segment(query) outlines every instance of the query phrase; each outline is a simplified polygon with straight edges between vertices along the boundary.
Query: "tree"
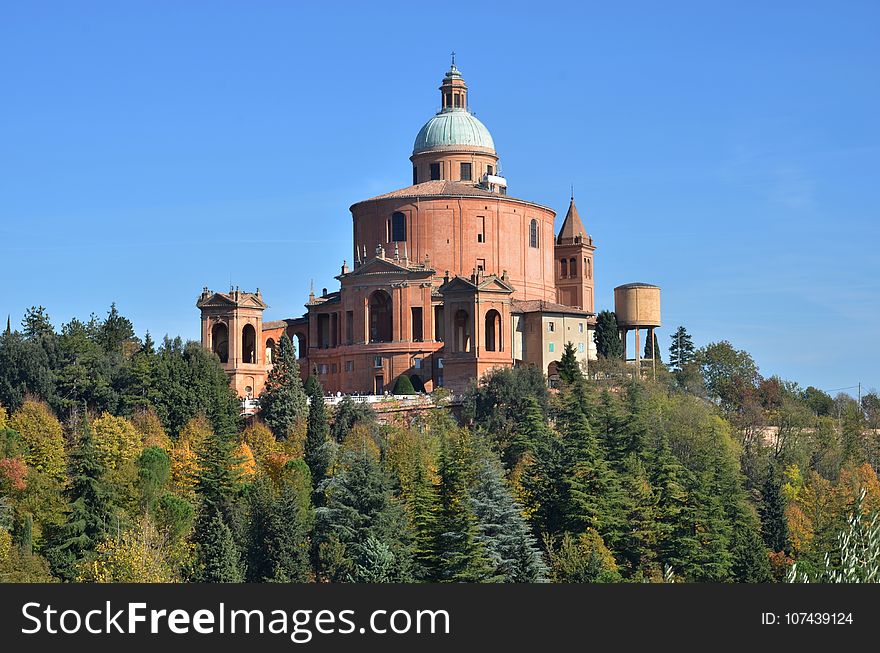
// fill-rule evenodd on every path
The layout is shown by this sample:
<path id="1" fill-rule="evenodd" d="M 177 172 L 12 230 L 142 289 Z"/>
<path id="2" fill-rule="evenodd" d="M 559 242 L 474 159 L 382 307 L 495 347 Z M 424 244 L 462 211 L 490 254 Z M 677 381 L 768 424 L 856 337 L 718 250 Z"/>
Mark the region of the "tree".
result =
<path id="1" fill-rule="evenodd" d="M 393 395 L 411 395 L 415 393 L 412 383 L 408 376 L 406 374 L 402 374 L 397 379 L 392 392 Z"/>
<path id="2" fill-rule="evenodd" d="M 170 479 L 171 473 L 171 461 L 167 452 L 163 449 L 156 447 L 147 447 L 137 459 L 138 481 L 138 487 L 140 491 L 141 503 L 144 508 L 150 509 L 161 494 Z"/>
<path id="3" fill-rule="evenodd" d="M 670 336 L 672 343 L 669 348 L 669 355 L 670 367 L 675 371 L 681 371 L 685 365 L 694 361 L 695 355 L 695 348 L 691 337 L 688 333 L 684 326 L 679 326 L 675 332 Z M 659 347 L 657 350 L 659 356 Z"/>
<path id="4" fill-rule="evenodd" d="M 327 420 L 323 389 L 318 381 L 310 376 L 310 398 L 308 412 L 308 421 L 306 437 L 304 448 L 304 459 L 310 470 L 312 475 L 313 484 L 316 490 L 326 476 L 332 460 L 332 451 L 329 438 L 329 426 Z"/>
<path id="5" fill-rule="evenodd" d="M 134 339 L 134 330 L 131 321 L 119 314 L 115 302 L 111 306 L 106 318 L 100 326 L 98 340 L 106 352 L 121 353 L 123 344 Z"/>
<path id="6" fill-rule="evenodd" d="M 836 551 L 826 551 L 821 564 L 815 571 L 801 568 L 798 563 L 791 566 L 787 580 L 791 583 L 823 582 L 828 583 L 880 583 L 880 518 L 877 513 L 867 514 L 864 505 L 866 492 L 863 488 L 858 498 L 845 528 L 838 533 Z"/>
<path id="7" fill-rule="evenodd" d="M 280 441 L 286 439 L 294 427 L 297 421 L 305 417 L 307 410 L 306 394 L 304 392 L 294 346 L 287 335 L 283 334 L 280 340 L 277 358 L 269 374 L 265 388 L 260 398 L 262 418 Z"/>
<path id="8" fill-rule="evenodd" d="M 597 317 L 596 329 L 594 333 L 594 340 L 597 347 L 597 352 L 598 356 L 608 359 L 619 359 L 623 357 L 623 344 L 620 339 L 620 335 L 615 313 L 607 310 L 599 313 Z"/>
<path id="9" fill-rule="evenodd" d="M 183 343 L 179 338 L 171 339 L 166 337 L 156 354 L 154 380 L 148 394 L 149 399 L 170 435 L 177 434 L 193 418 L 201 414 L 208 415 L 216 432 L 236 425 L 240 409 L 239 402 L 217 357 L 195 342 Z"/>
<path id="10" fill-rule="evenodd" d="M 333 440 L 338 443 L 342 443 L 355 424 L 364 424 L 371 428 L 376 425 L 376 412 L 368 405 L 354 402 L 347 394 L 337 405 L 333 414 L 333 421 L 330 428 L 330 433 Z"/>
<path id="11" fill-rule="evenodd" d="M 47 351 L 38 343 L 25 337 L 18 331 L 0 335 L 0 403 L 13 411 L 20 407 L 29 393 L 49 401 L 55 400 L 55 384 Z"/>
<path id="12" fill-rule="evenodd" d="M 662 364 L 661 351 L 662 351 L 659 345 L 656 332 L 653 333 L 653 349 L 652 346 L 652 340 L 650 337 L 646 338 L 644 347 L 643 358 L 648 359 L 655 357 L 658 364 Z"/>
<path id="13" fill-rule="evenodd" d="M 514 499 L 503 477 L 503 471 L 499 462 L 491 458 L 489 452 L 484 452 L 482 461 L 478 462 L 475 481 L 470 497 L 477 524 L 476 542 L 482 546 L 493 569 L 492 576 L 504 582 L 539 582 L 546 579 L 547 569 L 528 526 L 522 516 L 523 508 Z"/>
<path id="14" fill-rule="evenodd" d="M 740 385 L 751 388 L 755 388 L 759 379 L 757 366 L 749 353 L 741 350 L 736 350 L 728 341 L 722 341 L 715 343 L 711 343 L 697 352 L 696 357 L 701 369 L 704 380 L 705 386 L 711 397 L 718 399 L 727 404 L 735 403 L 740 393 L 738 389 Z"/>
<path id="15" fill-rule="evenodd" d="M 26 338 L 30 340 L 39 340 L 41 337 L 54 335 L 54 329 L 45 308 L 42 306 L 36 307 L 32 305 L 26 312 L 21 324 Z"/>
<path id="16" fill-rule="evenodd" d="M 383 545 L 392 558 L 383 568 L 383 578 L 395 582 L 406 582 L 411 579 L 410 535 L 404 510 L 392 495 L 387 478 L 378 463 L 368 451 L 349 451 L 344 454 L 340 468 L 327 484 L 326 504 L 317 509 L 315 530 L 317 569 L 320 578 L 333 581 L 366 582 L 367 578 L 361 575 L 361 571 L 369 571 L 374 563 L 373 557 L 377 554 L 377 546 L 368 544 L 371 539 Z"/>
<path id="17" fill-rule="evenodd" d="M 285 483 L 277 496 L 268 480 L 264 478 L 255 484 L 249 498 L 251 509 L 249 529 L 249 561 L 246 578 L 251 582 L 306 582 L 310 579 L 309 546 L 308 534 L 311 524 L 311 482 L 298 488 Z"/>
<path id="18" fill-rule="evenodd" d="M 194 533 L 195 549 L 195 567 L 193 577 L 194 582 L 211 583 L 234 583 L 243 581 L 242 567 L 240 554 L 232 533 L 219 507 L 213 504 L 205 504 L 200 513 Z"/>
<path id="19" fill-rule="evenodd" d="M 61 425 L 46 403 L 33 399 L 27 399 L 13 414 L 9 421 L 9 426 L 21 435 L 22 440 L 27 446 L 25 460 L 28 465 L 56 479 L 62 479 L 65 471 L 65 450 L 64 439 Z"/>
<path id="20" fill-rule="evenodd" d="M 112 491 L 105 483 L 103 478 L 105 470 L 94 444 L 93 433 L 87 414 L 83 411 L 80 427 L 79 441 L 71 456 L 70 478 L 72 482 L 64 495 L 70 500 L 66 521 L 50 535 L 50 542 L 46 555 L 55 573 L 66 580 L 74 580 L 80 561 L 93 557 L 97 544 L 104 540 L 113 521 L 114 508 Z"/>
<path id="21" fill-rule="evenodd" d="M 781 483 L 775 467 L 771 465 L 763 487 L 760 512 L 764 545 L 772 552 L 789 552 L 789 547 L 787 522 L 785 513 L 786 503 L 781 491 Z"/>
<path id="22" fill-rule="evenodd" d="M 554 546 L 552 539 L 547 544 L 552 580 L 559 583 L 603 583 L 620 582 L 621 578 L 613 555 L 597 532 L 591 529 L 576 537 L 567 533 L 563 535 L 559 547 Z"/>
<path id="23" fill-rule="evenodd" d="M 576 356 L 576 351 L 573 343 L 569 341 L 565 344 L 563 354 L 557 366 L 557 372 L 561 380 L 570 384 L 583 379 L 583 374 Z"/>
<path id="24" fill-rule="evenodd" d="M 173 570 L 161 536 L 147 519 L 143 518 L 138 525 L 106 540 L 98 545 L 95 558 L 80 564 L 77 580 L 104 583 L 169 583 L 178 580 Z"/>
<path id="25" fill-rule="evenodd" d="M 107 469 L 115 470 L 136 459 L 141 452 L 142 438 L 131 422 L 123 417 L 116 417 L 105 412 L 93 424 L 95 448 L 102 462 Z"/>
<path id="26" fill-rule="evenodd" d="M 486 553 L 484 544 L 480 541 L 478 525 L 471 502 L 468 490 L 472 453 L 465 433 L 453 428 L 442 435 L 439 462 L 438 507 L 436 517 L 435 547 L 437 558 L 437 566 L 433 580 L 441 582 L 486 582 L 496 579 Z"/>

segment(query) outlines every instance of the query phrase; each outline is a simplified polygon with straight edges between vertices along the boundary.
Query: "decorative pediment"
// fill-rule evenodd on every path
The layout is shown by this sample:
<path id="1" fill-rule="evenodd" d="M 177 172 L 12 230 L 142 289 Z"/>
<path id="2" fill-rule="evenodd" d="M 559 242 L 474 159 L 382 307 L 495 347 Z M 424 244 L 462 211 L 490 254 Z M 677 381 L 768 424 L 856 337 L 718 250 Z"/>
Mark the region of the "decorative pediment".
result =
<path id="1" fill-rule="evenodd" d="M 390 275 L 400 277 L 404 276 L 409 279 L 420 279 L 429 278 L 434 275 L 435 271 L 423 265 L 413 266 L 408 266 L 398 260 L 376 257 L 369 260 L 352 271 L 336 277 L 341 280 L 374 275 Z"/>
<path id="2" fill-rule="evenodd" d="M 474 278 L 469 278 L 458 276 L 454 277 L 442 285 L 439 290 L 441 294 L 468 293 L 480 293 L 484 292 L 495 293 L 512 294 L 516 290 L 506 280 L 495 275 L 487 275 Z"/>
<path id="3" fill-rule="evenodd" d="M 258 294 L 242 292 L 230 294 L 209 291 L 202 293 L 197 302 L 197 308 L 252 308 L 262 310 L 266 309 L 268 305 L 264 303 Z"/>

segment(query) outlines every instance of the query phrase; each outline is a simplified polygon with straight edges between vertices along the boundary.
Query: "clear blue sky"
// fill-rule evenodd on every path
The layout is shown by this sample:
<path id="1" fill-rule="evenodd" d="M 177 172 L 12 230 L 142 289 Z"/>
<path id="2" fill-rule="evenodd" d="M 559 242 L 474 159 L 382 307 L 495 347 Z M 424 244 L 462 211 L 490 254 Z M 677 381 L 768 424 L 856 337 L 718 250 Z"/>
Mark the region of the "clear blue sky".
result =
<path id="1" fill-rule="evenodd" d="M 827 389 L 856 385 L 880 386 L 880 229 L 879 225 L 880 2 L 693 2 L 461 3 L 161 2 L 5 2 L 0 8 L 0 241 L 3 276 L 0 312 L 18 322 L 27 306 L 44 304 L 56 323 L 105 311 L 114 300 L 139 331 L 198 338 L 196 300 L 201 288 L 260 287 L 271 306 L 266 319 L 301 315 L 312 277 L 317 288 L 332 286 L 343 258 L 351 258 L 351 203 L 410 183 L 409 153 L 418 128 L 437 109 L 438 86 L 452 50 L 471 90 L 471 106 L 493 134 L 513 195 L 549 205 L 564 215 L 572 182 L 583 221 L 596 240 L 597 308 L 611 308 L 613 286 L 630 281 L 654 282 L 663 287 L 664 348 L 675 325 L 686 324 L 698 345 L 723 338 L 752 353 L 763 371 Z"/>

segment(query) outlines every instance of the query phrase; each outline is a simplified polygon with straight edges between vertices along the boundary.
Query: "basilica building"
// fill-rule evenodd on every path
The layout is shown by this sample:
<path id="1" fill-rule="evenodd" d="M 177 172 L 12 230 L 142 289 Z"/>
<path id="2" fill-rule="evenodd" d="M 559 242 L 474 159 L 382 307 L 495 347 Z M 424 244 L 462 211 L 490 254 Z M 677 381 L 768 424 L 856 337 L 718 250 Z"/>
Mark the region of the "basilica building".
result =
<path id="1" fill-rule="evenodd" d="M 352 204 L 353 244 L 351 263 L 341 264 L 337 289 L 309 295 L 304 316 L 265 323 L 261 318 L 267 306 L 260 292 L 214 292 L 205 288 L 196 303 L 201 312 L 201 344 L 217 354 L 240 397 L 257 397 L 263 389 L 281 336 L 286 333 L 294 342 L 304 377 L 316 374 L 327 392 L 381 394 L 392 389 L 400 375 L 409 376 L 416 390 L 429 392 L 442 386 L 458 393 L 491 369 L 534 364 L 552 379 L 566 343 L 571 342 L 583 367 L 594 357 L 594 243 L 585 229 L 573 199 L 557 234 L 554 209 L 510 195 L 491 133 L 468 109 L 468 87 L 454 62 L 440 83 L 440 110 L 418 130 L 410 158 L 412 185 Z"/>

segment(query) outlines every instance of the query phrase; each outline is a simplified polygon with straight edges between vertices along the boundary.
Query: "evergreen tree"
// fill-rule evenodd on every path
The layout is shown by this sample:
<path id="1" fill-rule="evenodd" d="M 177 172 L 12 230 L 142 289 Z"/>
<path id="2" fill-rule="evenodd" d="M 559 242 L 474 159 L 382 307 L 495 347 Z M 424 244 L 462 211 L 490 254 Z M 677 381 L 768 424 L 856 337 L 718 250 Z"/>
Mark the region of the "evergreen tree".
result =
<path id="1" fill-rule="evenodd" d="M 620 335 L 615 313 L 607 310 L 599 313 L 597 317 L 596 329 L 594 333 L 594 340 L 597 347 L 597 352 L 598 356 L 608 359 L 620 359 L 623 355 L 623 343 L 621 342 Z"/>
<path id="2" fill-rule="evenodd" d="M 437 493 L 423 460 L 419 458 L 416 463 L 412 484 L 412 489 L 407 499 L 407 506 L 412 537 L 413 576 L 421 581 L 430 579 L 437 565 L 437 553 L 434 549 L 436 526 Z"/>
<path id="3" fill-rule="evenodd" d="M 265 388 L 260 398 L 262 418 L 279 440 L 286 439 L 297 421 L 305 417 L 307 410 L 306 396 L 302 383 L 294 345 L 285 333 L 280 338 L 278 353 L 268 377 Z"/>
<path id="4" fill-rule="evenodd" d="M 238 547 L 226 520 L 218 507 L 212 504 L 204 504 L 195 527 L 194 537 L 195 545 L 195 563 L 193 577 L 193 582 L 210 583 L 235 583 L 243 581 L 241 558 Z"/>
<path id="5" fill-rule="evenodd" d="M 671 336 L 672 343 L 669 349 L 670 357 L 669 359 L 671 368 L 676 371 L 681 371 L 684 366 L 695 361 L 695 348 L 691 337 L 687 332 L 684 326 L 679 326 L 676 331 Z"/>
<path id="6" fill-rule="evenodd" d="M 121 353 L 123 343 L 134 339 L 134 330 L 131 321 L 119 314 L 115 302 L 113 302 L 106 318 L 100 327 L 99 334 L 99 342 L 106 352 Z"/>
<path id="7" fill-rule="evenodd" d="M 337 405 L 333 414 L 333 421 L 330 428 L 331 438 L 337 443 L 342 443 L 345 438 L 356 424 L 365 424 L 373 428 L 377 424 L 376 413 L 369 405 L 354 402 L 347 394 Z"/>
<path id="8" fill-rule="evenodd" d="M 416 394 L 412 383 L 409 377 L 405 374 L 401 374 L 397 379 L 392 392 L 393 395 L 409 395 Z"/>
<path id="9" fill-rule="evenodd" d="M 112 524 L 114 509 L 112 492 L 103 479 L 105 469 L 94 446 L 93 433 L 87 414 L 84 409 L 80 427 L 79 441 L 71 456 L 70 475 L 71 483 L 65 493 L 69 501 L 69 511 L 65 521 L 59 528 L 50 534 L 48 547 L 46 554 L 55 574 L 66 580 L 75 580 L 77 567 L 82 561 L 94 556 L 96 546 L 105 539 Z"/>
<path id="10" fill-rule="evenodd" d="M 439 459 L 439 473 L 438 504 L 435 546 L 437 553 L 437 570 L 433 580 L 441 582 L 485 582 L 493 580 L 494 576 L 483 543 L 478 540 L 479 531 L 468 491 L 471 453 L 466 441 L 466 435 L 453 430 L 444 434 L 441 440 Z"/>
<path id="11" fill-rule="evenodd" d="M 368 451 L 346 452 L 340 468 L 327 484 L 326 504 L 316 511 L 315 539 L 317 544 L 317 564 L 319 577 L 327 580 L 363 582 L 358 570 L 369 570 L 373 564 L 372 557 L 377 554 L 377 546 L 368 544 L 371 538 L 385 547 L 394 559 L 384 569 L 384 576 L 390 582 L 407 582 L 411 577 L 412 564 L 410 548 L 410 536 L 404 509 L 393 499 L 388 480 L 377 462 Z"/>
<path id="12" fill-rule="evenodd" d="M 644 359 L 651 359 L 652 357 L 656 357 L 656 363 L 662 364 L 662 358 L 661 349 L 659 345 L 656 330 L 653 335 L 653 350 L 651 343 L 651 338 L 646 338 L 644 347 L 643 356 Z"/>
<path id="13" fill-rule="evenodd" d="M 665 435 L 661 434 L 654 452 L 650 474 L 651 483 L 656 493 L 656 508 L 657 548 L 659 562 L 665 567 L 671 567 L 680 576 L 693 568 L 700 543 L 695 532 L 693 510 L 685 487 L 689 472 L 679 462 L 671 452 Z"/>
<path id="14" fill-rule="evenodd" d="M 567 487 L 563 495 L 569 503 L 564 508 L 564 523 L 567 531 L 579 533 L 591 528 L 606 535 L 616 522 L 612 514 L 616 482 L 607 464 L 597 438 L 583 410 L 584 405 L 578 393 L 569 392 L 563 400 L 563 406 L 557 421 L 564 445 L 564 470 L 562 474 Z"/>
<path id="15" fill-rule="evenodd" d="M 311 486 L 298 488 L 285 483 L 276 497 L 270 483 L 262 479 L 253 488 L 250 496 L 249 563 L 247 569 L 247 580 L 251 582 L 308 582 L 310 575 L 309 544 L 308 534 L 311 523 L 310 515 L 311 509 L 310 498 Z"/>
<path id="16" fill-rule="evenodd" d="M 764 546 L 772 552 L 787 552 L 789 548 L 787 519 L 785 513 L 785 500 L 781 492 L 781 486 L 775 466 L 771 466 L 763 487 L 760 513 Z"/>
<path id="17" fill-rule="evenodd" d="M 569 528 L 571 511 L 571 484 L 568 476 L 569 468 L 568 450 L 558 433 L 549 429 L 542 429 L 536 436 L 532 448 L 529 461 L 523 473 L 521 483 L 526 513 L 536 533 L 552 537 L 563 533 Z"/>
<path id="18" fill-rule="evenodd" d="M 313 485 L 316 490 L 326 477 L 332 461 L 332 452 L 323 389 L 320 383 L 314 377 L 310 377 L 308 381 L 310 402 L 309 400 L 307 431 L 304 446 L 304 459 L 312 474 Z"/>
<path id="19" fill-rule="evenodd" d="M 576 356 L 576 351 L 573 343 L 569 341 L 565 345 L 563 353 L 557 366 L 557 372 L 561 380 L 570 384 L 583 379 L 583 374 Z"/>
<path id="20" fill-rule="evenodd" d="M 522 508 L 514 499 L 503 478 L 503 471 L 499 463 L 490 458 L 487 451 L 483 456 L 484 460 L 478 463 L 474 487 L 471 493 L 471 502 L 478 526 L 475 541 L 483 546 L 493 570 L 493 576 L 504 582 L 539 582 L 546 579 L 547 570 L 528 526 L 522 516 Z"/>

